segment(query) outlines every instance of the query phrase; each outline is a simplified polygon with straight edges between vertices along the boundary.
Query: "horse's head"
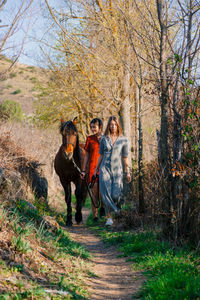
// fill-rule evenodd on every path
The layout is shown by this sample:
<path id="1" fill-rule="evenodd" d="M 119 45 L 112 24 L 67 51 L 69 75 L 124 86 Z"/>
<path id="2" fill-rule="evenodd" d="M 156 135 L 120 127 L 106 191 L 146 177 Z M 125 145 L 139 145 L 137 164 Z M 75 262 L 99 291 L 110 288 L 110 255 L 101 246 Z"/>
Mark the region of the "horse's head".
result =
<path id="1" fill-rule="evenodd" d="M 69 121 L 63 122 L 65 121 L 61 120 L 60 132 L 62 136 L 62 144 L 64 155 L 66 159 L 71 160 L 73 156 L 74 151 L 76 148 L 78 144 L 78 134 L 76 126 L 76 119 L 72 120 L 74 121 Z"/>

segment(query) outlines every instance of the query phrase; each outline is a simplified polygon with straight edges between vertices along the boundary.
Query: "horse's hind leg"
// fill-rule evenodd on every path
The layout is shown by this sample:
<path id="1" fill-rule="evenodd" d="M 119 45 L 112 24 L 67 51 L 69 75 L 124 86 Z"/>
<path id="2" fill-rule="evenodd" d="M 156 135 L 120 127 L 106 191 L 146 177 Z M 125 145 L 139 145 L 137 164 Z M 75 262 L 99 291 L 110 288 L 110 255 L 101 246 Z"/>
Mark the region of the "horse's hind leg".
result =
<path id="1" fill-rule="evenodd" d="M 81 184 L 79 181 L 76 186 L 75 194 L 76 198 L 76 208 L 75 219 L 78 225 L 79 224 L 82 222 L 82 214 L 81 209 L 82 211 L 83 195 L 81 189 Z"/>
<path id="2" fill-rule="evenodd" d="M 67 215 L 66 226 L 72 226 L 73 222 L 72 224 L 72 214 L 71 197 L 71 184 L 69 183 L 65 183 L 61 182 L 63 186 L 65 193 L 65 200 L 67 207 Z"/>

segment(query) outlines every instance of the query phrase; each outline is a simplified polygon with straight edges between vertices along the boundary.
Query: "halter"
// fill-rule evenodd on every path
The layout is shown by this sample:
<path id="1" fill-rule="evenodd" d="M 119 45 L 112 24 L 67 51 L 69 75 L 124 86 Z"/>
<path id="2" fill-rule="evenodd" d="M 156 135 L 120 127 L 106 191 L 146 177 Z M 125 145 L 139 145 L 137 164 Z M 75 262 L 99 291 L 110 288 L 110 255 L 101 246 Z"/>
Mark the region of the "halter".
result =
<path id="1" fill-rule="evenodd" d="M 71 130 L 75 131 L 77 134 L 77 132 L 74 128 L 70 128 L 68 131 L 68 128 L 65 127 L 68 127 L 69 124 L 67 122 L 63 128 L 62 127 L 61 133 L 64 140 L 64 137 L 66 141 L 62 144 L 65 145 L 73 145 L 71 146 L 75 147 L 75 143 L 69 142 L 67 140 L 67 136 L 71 135 L 69 134 Z M 66 129 L 66 134 L 63 134 L 63 133 Z"/>
<path id="2" fill-rule="evenodd" d="M 75 144 L 70 142 L 66 142 L 65 144 L 70 144 L 75 147 Z"/>

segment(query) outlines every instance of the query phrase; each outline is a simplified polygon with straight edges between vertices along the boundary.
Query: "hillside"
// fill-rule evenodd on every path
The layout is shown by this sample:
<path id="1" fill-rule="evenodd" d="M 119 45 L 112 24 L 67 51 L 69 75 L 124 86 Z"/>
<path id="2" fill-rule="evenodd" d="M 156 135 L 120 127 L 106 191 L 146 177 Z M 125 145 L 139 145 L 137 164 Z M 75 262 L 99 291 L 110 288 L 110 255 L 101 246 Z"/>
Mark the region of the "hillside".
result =
<path id="1" fill-rule="evenodd" d="M 10 139 L 9 135 L 5 135 L 0 137 L 0 227 L 0 299 L 51 299 L 70 299 L 86 299 L 87 292 L 84 286 L 83 280 L 88 277 L 88 264 L 87 259 L 90 255 L 83 247 L 76 243 L 71 241 L 68 233 L 64 227 L 64 214 L 59 213 L 49 208 L 43 200 L 37 201 L 35 200 L 31 191 L 31 185 L 27 177 L 23 176 L 22 167 L 30 166 L 32 159 L 31 157 L 27 157 L 25 152 Z"/>
<path id="2" fill-rule="evenodd" d="M 52 166 L 55 155 L 61 142 L 58 128 L 54 129 L 48 129 L 46 130 L 37 128 L 30 122 L 28 118 L 34 115 L 34 102 L 38 99 L 37 97 L 41 92 L 38 87 L 39 83 L 42 86 L 46 86 L 49 78 L 49 73 L 43 69 L 17 63 L 10 71 L 5 73 L 0 85 L 0 103 L 2 103 L 6 100 L 11 100 L 19 103 L 24 115 L 24 119 L 22 122 L 10 121 L 1 123 L 1 134 L 9 132 L 9 136 L 18 146 L 22 147 L 27 155 L 40 162 L 44 171 L 44 175 L 47 179 L 49 184 L 49 195 L 51 199 L 57 192 L 57 187 L 60 187 L 57 177 L 53 178 L 54 174 Z M 7 58 L 1 56 L 0 61 L 0 71 L 1 73 L 8 69 L 10 62 Z"/>
<path id="3" fill-rule="evenodd" d="M 16 63 L 12 69 L 3 76 L 3 80 L 1 81 L 0 92 L 1 98 L 1 102 L 8 99 L 13 100 L 19 102 L 25 115 L 29 115 L 33 113 L 33 101 L 37 100 L 37 96 L 40 92 L 35 88 L 37 81 L 43 84 L 47 84 L 48 78 L 47 72 L 43 69 L 32 66 L 25 65 L 20 63 Z M 0 73 L 8 69 L 10 64 L 9 60 L 2 56 L 0 58 Z"/>

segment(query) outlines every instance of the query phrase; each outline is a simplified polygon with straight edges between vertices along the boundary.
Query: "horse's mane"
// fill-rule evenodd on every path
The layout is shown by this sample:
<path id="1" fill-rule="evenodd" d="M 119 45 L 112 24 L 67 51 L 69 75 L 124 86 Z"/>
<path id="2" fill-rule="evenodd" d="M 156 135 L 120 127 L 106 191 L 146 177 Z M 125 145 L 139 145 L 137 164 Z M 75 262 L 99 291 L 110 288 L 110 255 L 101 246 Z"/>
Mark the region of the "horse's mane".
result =
<path id="1" fill-rule="evenodd" d="M 81 166 L 81 157 L 79 143 L 79 138 L 78 131 L 76 127 L 72 121 L 65 121 L 67 122 L 62 122 L 60 126 L 60 131 L 61 135 L 63 131 L 66 127 L 70 130 L 74 130 L 77 134 L 77 136 L 76 147 L 74 149 L 74 151 L 73 156 L 76 162 L 79 167 Z"/>
<path id="2" fill-rule="evenodd" d="M 73 130 L 78 133 L 78 131 L 76 127 L 72 121 L 65 121 L 67 122 L 62 122 L 60 126 L 60 133 L 62 133 L 65 128 L 65 127 L 69 127 L 68 128 Z"/>

